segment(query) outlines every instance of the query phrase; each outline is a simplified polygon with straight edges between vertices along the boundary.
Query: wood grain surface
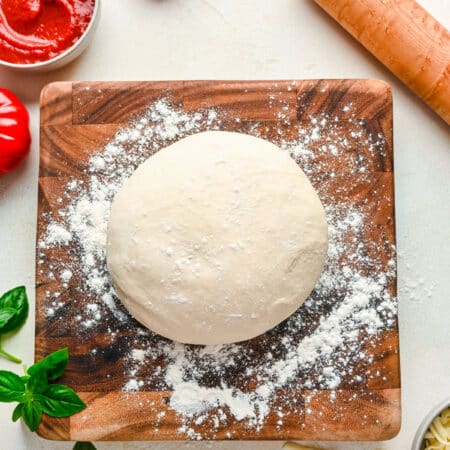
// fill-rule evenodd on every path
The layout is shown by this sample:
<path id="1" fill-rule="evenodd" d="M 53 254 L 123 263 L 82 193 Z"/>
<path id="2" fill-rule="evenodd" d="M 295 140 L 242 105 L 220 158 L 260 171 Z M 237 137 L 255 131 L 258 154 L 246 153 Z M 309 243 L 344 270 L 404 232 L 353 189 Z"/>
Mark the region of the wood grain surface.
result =
<path id="1" fill-rule="evenodd" d="M 44 88 L 41 98 L 40 157 L 38 221 L 38 241 L 43 237 L 49 218 L 57 218 L 62 205 L 60 200 L 69 179 L 86 180 L 89 157 L 111 139 L 117 130 L 159 98 L 169 95 L 172 102 L 189 113 L 207 107 L 217 107 L 221 110 L 222 130 L 241 131 L 243 123 L 263 125 L 267 136 L 278 142 L 280 117 L 295 125 L 309 122 L 311 115 L 322 113 L 335 117 L 335 135 L 345 137 L 349 132 L 349 117 L 362 121 L 366 132 L 383 138 L 384 152 L 369 151 L 367 141 L 356 142 L 351 150 L 338 158 L 331 158 L 320 150 L 320 141 L 311 145 L 317 156 L 314 161 L 315 187 L 333 171 L 339 175 L 326 183 L 327 197 L 342 203 L 363 207 L 370 220 L 365 224 L 360 238 L 372 244 L 368 250 L 387 267 L 389 259 L 395 256 L 395 242 L 391 91 L 385 83 L 373 80 L 290 80 L 286 81 L 71 82 L 54 83 Z M 141 392 L 123 393 L 126 369 L 121 342 L 129 337 L 129 331 L 123 330 L 112 347 L 107 336 L 107 327 L 100 324 L 89 338 L 79 335 L 74 317 L 84 300 L 79 288 L 80 281 L 75 274 L 61 297 L 64 304 L 56 321 L 45 313 L 46 293 L 60 289 L 58 283 L 37 270 L 36 289 L 36 359 L 67 345 L 71 356 L 67 371 L 62 380 L 76 390 L 89 406 L 83 412 L 64 420 L 45 417 L 37 432 L 44 438 L 59 440 L 183 440 L 189 438 L 186 432 L 180 431 L 180 419 L 168 405 L 171 392 L 151 385 Z M 272 439 L 383 440 L 393 437 L 400 429 L 400 386 L 398 329 L 396 325 L 366 344 L 373 356 L 373 362 L 361 361 L 356 367 L 361 379 L 359 383 L 344 379 L 332 402 L 328 390 L 317 390 L 320 382 L 312 380 L 311 392 L 296 388 L 294 382 L 290 394 L 300 406 L 308 399 L 309 412 L 291 413 L 279 427 L 275 409 L 270 413 L 260 431 L 247 429 L 242 422 L 230 420 L 213 433 L 208 431 L 208 420 L 198 427 L 205 439 Z M 247 341 L 257 356 L 259 348 L 280 337 L 277 333 Z M 53 265 L 61 264 L 69 257 L 67 250 L 56 247 L 49 252 Z M 368 170 L 362 175 L 351 169 L 363 156 Z M 92 348 L 101 349 L 100 356 L 94 359 L 89 356 Z M 291 126 L 286 126 L 282 137 L 288 139 L 293 130 Z M 390 294 L 396 295 L 396 279 L 389 286 Z M 165 414 L 163 422 L 157 415 L 163 410 Z M 274 95 L 283 101 L 273 103 Z M 350 103 L 352 107 L 351 114 L 346 107 Z M 344 183 L 352 188 L 342 190 Z M 382 372 L 382 377 L 370 376 Z M 147 371 L 153 371 L 150 362 Z"/>

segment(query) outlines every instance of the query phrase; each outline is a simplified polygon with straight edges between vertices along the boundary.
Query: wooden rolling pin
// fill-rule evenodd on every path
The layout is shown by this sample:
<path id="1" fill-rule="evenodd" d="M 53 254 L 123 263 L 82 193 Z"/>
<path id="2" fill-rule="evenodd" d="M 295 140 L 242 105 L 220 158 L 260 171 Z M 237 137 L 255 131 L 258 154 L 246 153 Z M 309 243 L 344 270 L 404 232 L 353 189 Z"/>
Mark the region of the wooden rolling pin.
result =
<path id="1" fill-rule="evenodd" d="M 450 125 L 450 32 L 413 0 L 314 0 L 316 2 L 399 78 Z"/>

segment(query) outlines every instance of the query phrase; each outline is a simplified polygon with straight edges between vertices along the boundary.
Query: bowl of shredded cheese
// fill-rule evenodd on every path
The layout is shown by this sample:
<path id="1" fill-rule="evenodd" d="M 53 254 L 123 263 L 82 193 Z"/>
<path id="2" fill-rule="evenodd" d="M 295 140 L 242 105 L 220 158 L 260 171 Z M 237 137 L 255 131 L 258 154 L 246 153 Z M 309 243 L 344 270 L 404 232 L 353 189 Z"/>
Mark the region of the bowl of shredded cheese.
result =
<path id="1" fill-rule="evenodd" d="M 413 443 L 412 450 L 450 450 L 450 397 L 447 400 L 438 405 L 425 417 L 416 434 Z"/>

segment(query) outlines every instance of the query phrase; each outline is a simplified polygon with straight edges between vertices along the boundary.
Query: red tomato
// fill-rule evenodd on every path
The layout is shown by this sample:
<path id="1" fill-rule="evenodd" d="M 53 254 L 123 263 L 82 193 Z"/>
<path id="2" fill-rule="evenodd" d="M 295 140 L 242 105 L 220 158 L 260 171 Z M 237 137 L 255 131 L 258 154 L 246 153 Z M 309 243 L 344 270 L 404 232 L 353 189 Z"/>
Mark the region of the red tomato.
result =
<path id="1" fill-rule="evenodd" d="M 18 98 L 11 92 L 5 89 L 0 88 L 0 175 L 14 170 L 25 158 L 29 152 L 31 141 L 31 137 L 29 129 L 29 118 L 28 111 Z"/>

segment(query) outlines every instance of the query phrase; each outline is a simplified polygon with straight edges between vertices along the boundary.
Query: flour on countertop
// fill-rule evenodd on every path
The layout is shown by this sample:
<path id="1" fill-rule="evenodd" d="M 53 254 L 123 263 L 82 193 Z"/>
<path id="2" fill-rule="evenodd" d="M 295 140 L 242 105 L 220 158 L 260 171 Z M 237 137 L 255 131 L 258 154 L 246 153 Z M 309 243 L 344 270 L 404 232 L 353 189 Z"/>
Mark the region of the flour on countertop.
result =
<path id="1" fill-rule="evenodd" d="M 331 402 L 343 382 L 357 391 L 368 379 L 385 376 L 368 368 L 363 374 L 355 372 L 358 364 L 371 362 L 370 342 L 382 331 L 396 325 L 396 300 L 390 293 L 395 276 L 395 248 L 386 249 L 389 269 L 374 257 L 373 246 L 363 235 L 369 212 L 362 201 L 359 207 L 336 203 L 327 191 L 338 175 L 330 162 L 336 158 L 345 161 L 351 174 L 362 176 L 370 171 L 370 161 L 360 147 L 374 154 L 384 153 L 383 136 L 367 133 L 363 122 L 350 115 L 351 134 L 343 134 L 335 118 L 325 115 L 310 116 L 309 123 L 298 126 L 296 136 L 283 139 L 284 127 L 291 125 L 286 118 L 275 132 L 266 124 L 240 121 L 242 132 L 271 140 L 292 155 L 316 186 L 326 209 L 329 226 L 329 246 L 327 264 L 315 289 L 300 310 L 275 329 L 249 343 L 202 347 L 173 343 L 150 332 L 131 319 L 116 297 L 106 266 L 105 255 L 107 225 L 110 207 L 115 194 L 137 167 L 156 151 L 185 136 L 202 131 L 225 129 L 219 110 L 207 109 L 187 114 L 165 98 L 150 105 L 145 114 L 117 132 L 112 141 L 91 157 L 83 180 L 73 179 L 68 182 L 58 220 L 48 218 L 46 231 L 38 246 L 40 271 L 43 277 L 61 281 L 61 292 L 47 292 L 46 314 L 49 320 L 59 320 L 71 298 L 63 292 L 75 277 L 86 300 L 76 310 L 74 320 L 81 339 L 88 340 L 98 327 L 106 331 L 112 346 L 116 343 L 123 332 L 136 336 L 120 343 L 126 379 L 123 386 L 124 393 L 145 390 L 171 390 L 170 406 L 183 420 L 179 431 L 194 439 L 203 438 L 197 427 L 207 420 L 215 430 L 237 419 L 256 431 L 261 429 L 276 399 L 278 407 L 277 426 L 281 427 L 286 416 L 304 407 L 307 415 L 310 411 L 308 396 L 305 405 L 297 404 L 293 390 L 298 389 L 318 390 L 329 389 Z M 64 247 L 74 249 L 70 264 L 58 267 L 51 263 L 51 252 Z M 167 300 L 178 304 L 187 301 L 181 293 Z M 102 349 L 92 351 L 93 359 L 101 356 Z M 351 112 L 352 104 L 343 107 L 346 113 Z M 352 189 L 351 184 L 340 189 Z M 274 94 L 272 104 L 278 102 Z M 163 248 L 166 255 L 171 248 Z M 358 158 L 351 157 L 356 150 Z"/>

